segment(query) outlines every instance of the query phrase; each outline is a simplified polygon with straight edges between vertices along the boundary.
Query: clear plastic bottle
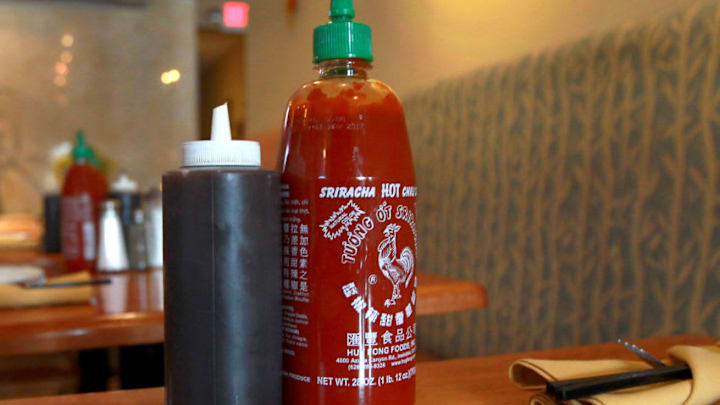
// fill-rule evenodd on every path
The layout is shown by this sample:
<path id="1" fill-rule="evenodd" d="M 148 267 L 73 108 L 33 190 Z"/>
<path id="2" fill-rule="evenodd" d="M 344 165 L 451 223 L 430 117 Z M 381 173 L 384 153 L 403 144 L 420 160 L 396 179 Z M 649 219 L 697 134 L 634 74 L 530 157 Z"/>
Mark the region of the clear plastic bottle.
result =
<path id="1" fill-rule="evenodd" d="M 138 208 L 134 210 L 133 215 L 132 222 L 129 227 L 127 232 L 128 236 L 127 245 L 129 264 L 130 270 L 146 270 L 148 266 L 147 256 L 146 230 L 143 210 Z"/>

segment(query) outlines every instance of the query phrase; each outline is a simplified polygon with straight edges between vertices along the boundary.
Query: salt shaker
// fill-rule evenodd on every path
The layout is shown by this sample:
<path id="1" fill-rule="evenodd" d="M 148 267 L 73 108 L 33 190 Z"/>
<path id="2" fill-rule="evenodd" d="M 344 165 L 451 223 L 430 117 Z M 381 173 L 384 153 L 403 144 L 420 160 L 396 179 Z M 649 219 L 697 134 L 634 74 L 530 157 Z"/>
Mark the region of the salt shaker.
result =
<path id="1" fill-rule="evenodd" d="M 99 237 L 97 267 L 97 271 L 122 271 L 128 269 L 128 260 L 124 238 L 123 228 L 118 211 L 118 201 L 111 199 L 103 200 L 99 221 Z"/>

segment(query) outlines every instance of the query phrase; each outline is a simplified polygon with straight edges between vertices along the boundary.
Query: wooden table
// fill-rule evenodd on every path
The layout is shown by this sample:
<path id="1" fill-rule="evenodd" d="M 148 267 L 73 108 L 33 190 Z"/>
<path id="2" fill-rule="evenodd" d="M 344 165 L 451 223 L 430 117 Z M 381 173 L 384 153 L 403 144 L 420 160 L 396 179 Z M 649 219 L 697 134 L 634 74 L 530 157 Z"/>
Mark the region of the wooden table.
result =
<path id="1" fill-rule="evenodd" d="M 530 394 L 514 387 L 508 380 L 508 369 L 511 363 L 517 359 L 529 357 L 555 359 L 571 359 L 586 360 L 606 358 L 618 358 L 633 359 L 632 355 L 616 343 L 559 349 L 553 350 L 423 363 L 418 364 L 416 405 L 495 405 L 499 404 L 516 405 L 527 405 Z M 104 393 L 72 395 L 4 401 L 0 401 L 0 405 L 94 405 L 98 404 L 111 405 L 164 405 L 164 390 L 160 388 L 110 392 Z M 634 341 L 655 354 L 661 355 L 671 346 L 679 344 L 689 344 L 698 345 L 715 343 L 716 339 L 696 336 L 679 336 Z"/>
<path id="2" fill-rule="evenodd" d="M 163 289 L 162 270 L 154 270 L 145 272 L 106 273 L 99 276 L 112 278 L 113 283 L 98 287 L 94 302 L 88 304 L 6 310 L 0 310 L 0 356 L 9 355 L 52 353 L 65 351 L 160 343 L 164 340 Z M 418 289 L 418 315 L 427 315 L 463 311 L 483 308 L 486 304 L 486 296 L 484 288 L 480 284 L 420 273 Z M 31 251 L 0 251 L 0 263 L 15 263 L 30 264 L 44 267 L 49 274 L 58 274 L 63 272 L 61 256 L 57 255 L 44 255 Z"/>

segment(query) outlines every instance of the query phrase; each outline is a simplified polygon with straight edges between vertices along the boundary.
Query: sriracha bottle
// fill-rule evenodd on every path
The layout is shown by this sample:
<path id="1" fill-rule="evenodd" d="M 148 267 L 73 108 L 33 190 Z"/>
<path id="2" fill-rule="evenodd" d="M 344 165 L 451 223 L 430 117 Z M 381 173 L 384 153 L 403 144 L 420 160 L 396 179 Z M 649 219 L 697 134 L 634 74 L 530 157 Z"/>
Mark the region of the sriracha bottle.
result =
<path id="1" fill-rule="evenodd" d="M 370 27 L 352 21 L 355 14 L 351 0 L 332 0 L 329 24 L 316 28 L 314 52 L 319 79 L 304 85 L 291 97 L 286 113 L 279 165 L 282 169 L 283 237 L 283 399 L 285 405 L 413 405 L 415 396 L 417 235 L 415 219 L 416 182 L 403 111 L 396 94 L 385 83 L 368 78 L 372 57 Z"/>
<path id="2" fill-rule="evenodd" d="M 62 250 L 67 268 L 72 271 L 93 270 L 95 266 L 97 249 L 98 216 L 100 204 L 107 194 L 107 183 L 101 172 L 90 163 L 96 160 L 94 153 L 86 144 L 84 134 L 80 130 L 77 135 L 76 144 L 72 151 L 74 162 L 67 172 L 62 192 L 61 203 L 61 230 Z"/>

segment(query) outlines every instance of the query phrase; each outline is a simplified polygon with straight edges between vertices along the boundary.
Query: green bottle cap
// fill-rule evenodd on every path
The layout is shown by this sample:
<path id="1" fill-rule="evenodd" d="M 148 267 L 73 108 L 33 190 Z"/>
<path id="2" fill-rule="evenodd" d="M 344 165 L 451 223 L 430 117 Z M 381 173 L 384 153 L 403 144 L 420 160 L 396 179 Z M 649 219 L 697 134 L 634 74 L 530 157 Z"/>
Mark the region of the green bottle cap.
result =
<path id="1" fill-rule="evenodd" d="M 330 23 L 316 27 L 314 31 L 314 64 L 325 60 L 355 58 L 373 61 L 371 30 L 369 26 L 351 21 L 356 16 L 352 0 L 331 0 L 330 13 Z"/>
<path id="2" fill-rule="evenodd" d="M 86 143 L 84 131 L 79 129 L 76 135 L 76 143 L 72 151 L 72 155 L 75 160 L 81 159 L 85 159 L 89 161 L 94 158 L 96 159 L 93 152 Z"/>
<path id="3" fill-rule="evenodd" d="M 90 156 L 88 159 L 90 165 L 96 168 L 101 169 L 102 164 L 101 163 L 97 157 L 94 150 L 90 147 Z"/>

